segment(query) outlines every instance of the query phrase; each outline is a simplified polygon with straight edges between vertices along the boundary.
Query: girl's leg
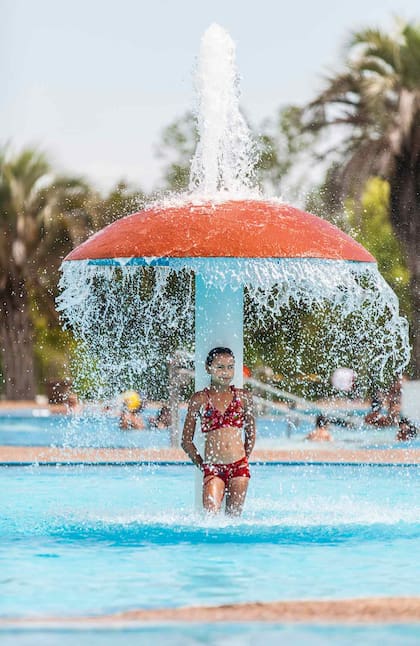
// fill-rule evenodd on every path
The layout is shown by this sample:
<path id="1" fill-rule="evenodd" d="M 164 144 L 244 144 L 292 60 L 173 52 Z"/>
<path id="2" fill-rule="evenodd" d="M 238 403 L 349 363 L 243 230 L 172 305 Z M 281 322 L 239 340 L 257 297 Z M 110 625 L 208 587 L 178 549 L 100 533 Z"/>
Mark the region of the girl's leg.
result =
<path id="1" fill-rule="evenodd" d="M 220 511 L 225 491 L 225 484 L 223 480 L 216 476 L 209 476 L 204 479 L 203 486 L 203 506 L 206 511 L 216 513 Z"/>
<path id="2" fill-rule="evenodd" d="M 239 477 L 231 478 L 227 487 L 226 500 L 226 513 L 230 515 L 240 516 L 245 500 L 249 481 L 248 477 L 241 476 Z"/>

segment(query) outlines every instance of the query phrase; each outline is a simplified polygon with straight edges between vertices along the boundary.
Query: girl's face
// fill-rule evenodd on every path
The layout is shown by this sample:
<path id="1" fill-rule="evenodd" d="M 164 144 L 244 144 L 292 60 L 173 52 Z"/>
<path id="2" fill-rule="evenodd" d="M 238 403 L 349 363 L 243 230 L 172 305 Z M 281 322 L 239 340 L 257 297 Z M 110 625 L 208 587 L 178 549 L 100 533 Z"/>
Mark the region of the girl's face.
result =
<path id="1" fill-rule="evenodd" d="M 228 386 L 234 378 L 235 363 L 234 358 L 226 354 L 221 354 L 215 356 L 211 365 L 206 367 L 207 372 L 211 375 L 211 384 L 222 386 Z"/>

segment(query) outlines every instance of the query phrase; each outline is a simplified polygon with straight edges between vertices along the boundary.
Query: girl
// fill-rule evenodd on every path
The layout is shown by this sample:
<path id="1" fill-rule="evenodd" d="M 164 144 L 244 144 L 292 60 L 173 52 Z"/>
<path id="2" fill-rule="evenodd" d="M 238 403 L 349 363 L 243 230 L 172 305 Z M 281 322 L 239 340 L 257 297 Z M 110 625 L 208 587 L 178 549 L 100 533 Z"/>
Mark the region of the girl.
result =
<path id="1" fill-rule="evenodd" d="M 210 351 L 206 360 L 206 370 L 210 376 L 210 387 L 195 393 L 190 400 L 183 431 L 182 447 L 195 465 L 203 471 L 203 507 L 210 512 L 219 512 L 226 492 L 226 513 L 232 515 L 240 515 L 245 500 L 250 474 L 248 460 L 255 443 L 255 424 L 250 393 L 230 385 L 234 375 L 235 362 L 233 353 L 229 348 L 217 347 Z M 193 441 L 197 418 L 201 419 L 201 429 L 205 436 L 204 460 L 199 453 Z M 244 429 L 244 441 L 241 435 Z"/>

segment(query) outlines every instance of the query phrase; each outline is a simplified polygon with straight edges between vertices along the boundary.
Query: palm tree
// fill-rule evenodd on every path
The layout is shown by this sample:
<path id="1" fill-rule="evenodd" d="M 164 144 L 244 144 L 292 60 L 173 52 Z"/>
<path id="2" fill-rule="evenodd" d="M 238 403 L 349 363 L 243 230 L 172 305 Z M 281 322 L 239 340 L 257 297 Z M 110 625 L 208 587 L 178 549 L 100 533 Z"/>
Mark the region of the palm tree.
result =
<path id="1" fill-rule="evenodd" d="M 11 158 L 6 150 L 0 151 L 0 342 L 1 360 L 6 397 L 13 400 L 33 399 L 35 394 L 34 354 L 31 309 L 34 297 L 46 307 L 51 317 L 56 318 L 53 302 L 53 295 L 60 259 L 72 245 L 85 237 L 88 221 L 84 206 L 89 190 L 86 184 L 77 179 L 53 178 L 49 163 L 43 153 L 28 149 Z"/>
<path id="2" fill-rule="evenodd" d="M 341 161 L 339 177 L 343 195 L 360 196 L 368 178 L 376 175 L 388 180 L 390 185 L 391 218 L 393 229 L 405 249 L 410 276 L 410 289 L 413 312 L 412 328 L 413 346 L 413 365 L 416 376 L 420 376 L 420 263 L 418 259 L 420 247 L 420 25 L 401 22 L 393 35 L 374 29 L 365 29 L 354 34 L 347 48 L 344 71 L 329 79 L 325 88 L 306 110 L 307 126 L 315 131 L 329 129 L 335 134 L 333 148 L 340 153 Z M 336 137 L 340 126 L 342 135 L 338 143 Z M 332 150 L 326 150 L 322 156 L 332 155 Z"/>

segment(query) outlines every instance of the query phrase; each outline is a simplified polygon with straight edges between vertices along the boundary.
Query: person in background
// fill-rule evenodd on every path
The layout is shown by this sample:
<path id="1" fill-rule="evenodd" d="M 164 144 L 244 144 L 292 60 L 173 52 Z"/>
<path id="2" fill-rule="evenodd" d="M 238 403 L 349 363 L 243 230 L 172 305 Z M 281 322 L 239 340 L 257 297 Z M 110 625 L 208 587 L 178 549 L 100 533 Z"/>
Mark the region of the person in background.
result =
<path id="1" fill-rule="evenodd" d="M 181 446 L 193 462 L 203 473 L 203 485 L 202 494 L 203 506 L 206 511 L 215 513 L 219 511 L 226 496 L 225 514 L 237 516 L 241 514 L 249 484 L 250 472 L 248 459 L 254 447 L 256 434 L 252 398 L 249 392 L 231 385 L 235 368 L 235 359 L 231 349 L 223 347 L 215 347 L 209 353 L 205 361 L 206 370 L 210 377 L 210 386 L 194 394 L 190 400 L 184 426 Z M 193 441 L 198 418 L 201 423 L 201 430 L 205 435 L 204 456 L 200 455 Z"/>
<path id="2" fill-rule="evenodd" d="M 144 406 L 143 400 L 137 391 L 127 391 L 122 395 L 123 405 L 120 416 L 119 425 L 122 430 L 143 430 L 145 426 L 144 420 L 142 414 L 142 410 Z"/>
<path id="3" fill-rule="evenodd" d="M 408 418 L 402 417 L 398 424 L 398 430 L 396 436 L 396 440 L 402 442 L 406 441 L 410 441 L 416 438 L 418 434 L 418 429 Z"/>
<path id="4" fill-rule="evenodd" d="M 365 423 L 374 426 L 382 428 L 397 425 L 399 421 L 401 412 L 402 380 L 399 376 L 394 382 L 386 395 L 378 392 L 373 395 L 371 403 L 371 410 L 364 418 Z"/>
<path id="5" fill-rule="evenodd" d="M 332 441 L 333 439 L 328 429 L 330 424 L 329 419 L 323 415 L 317 415 L 315 429 L 308 434 L 305 438 L 306 440 L 315 441 Z"/>
<path id="6" fill-rule="evenodd" d="M 168 405 L 163 405 L 159 411 L 156 417 L 150 417 L 148 421 L 150 426 L 159 429 L 165 429 L 170 427 L 172 423 L 171 415 L 171 411 Z"/>
<path id="7" fill-rule="evenodd" d="M 80 412 L 82 407 L 79 401 L 78 396 L 75 392 L 69 392 L 66 398 L 65 399 L 65 404 L 66 402 L 68 408 L 68 412 L 74 414 Z"/>
<path id="8" fill-rule="evenodd" d="M 52 404 L 50 407 L 53 413 L 57 414 L 76 415 L 82 412 L 82 406 L 78 399 L 78 395 L 74 392 L 70 391 L 63 396 L 63 402 L 56 404 Z"/>

